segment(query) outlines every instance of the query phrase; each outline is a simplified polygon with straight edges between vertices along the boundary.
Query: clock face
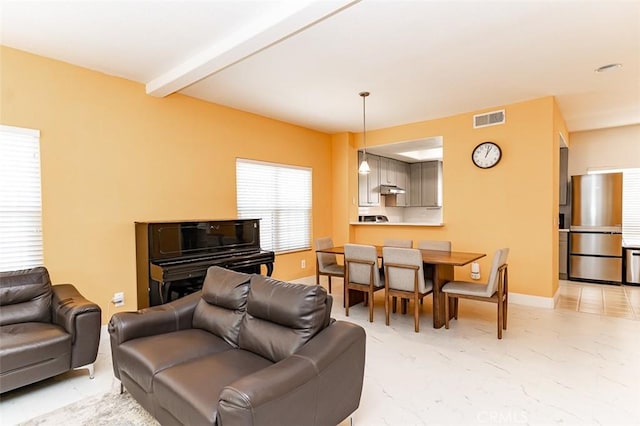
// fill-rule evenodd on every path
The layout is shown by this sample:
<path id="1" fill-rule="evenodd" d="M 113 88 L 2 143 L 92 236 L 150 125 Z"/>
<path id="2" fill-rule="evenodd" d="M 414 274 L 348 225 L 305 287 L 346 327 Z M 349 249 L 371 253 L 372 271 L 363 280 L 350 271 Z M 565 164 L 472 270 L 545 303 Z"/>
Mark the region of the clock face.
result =
<path id="1" fill-rule="evenodd" d="M 475 147 L 472 153 L 472 161 L 476 166 L 484 169 L 493 167 L 500 161 L 501 157 L 501 149 L 496 143 L 492 142 L 483 142 Z"/>

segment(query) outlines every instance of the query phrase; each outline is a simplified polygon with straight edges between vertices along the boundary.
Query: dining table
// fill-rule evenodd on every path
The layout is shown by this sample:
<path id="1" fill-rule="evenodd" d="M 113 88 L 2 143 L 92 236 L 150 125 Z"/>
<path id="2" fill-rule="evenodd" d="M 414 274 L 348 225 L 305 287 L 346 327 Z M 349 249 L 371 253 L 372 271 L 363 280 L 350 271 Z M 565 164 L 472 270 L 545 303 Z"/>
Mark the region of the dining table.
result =
<path id="1" fill-rule="evenodd" d="M 433 328 L 441 328 L 445 323 L 445 296 L 441 288 L 448 282 L 454 280 L 454 267 L 466 265 L 479 259 L 487 255 L 483 253 L 478 253 L 454 251 L 446 251 L 419 249 L 422 255 L 423 264 L 434 265 L 433 288 Z M 316 252 L 340 255 L 344 255 L 344 246 L 337 246 L 323 249 L 317 249 Z M 363 293 L 358 291 L 350 290 L 349 296 L 350 306 L 351 306 L 364 300 Z M 382 258 L 382 246 L 375 245 L 378 258 Z M 454 311 L 453 306 L 454 300 L 451 298 L 449 312 L 452 317 Z"/>

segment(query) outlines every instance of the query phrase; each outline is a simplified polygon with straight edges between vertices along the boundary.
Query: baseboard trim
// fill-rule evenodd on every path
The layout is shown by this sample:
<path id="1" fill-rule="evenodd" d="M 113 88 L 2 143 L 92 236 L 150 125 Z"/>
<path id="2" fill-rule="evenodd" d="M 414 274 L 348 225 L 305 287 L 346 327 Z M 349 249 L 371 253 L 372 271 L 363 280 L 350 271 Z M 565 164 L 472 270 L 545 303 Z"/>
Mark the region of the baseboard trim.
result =
<path id="1" fill-rule="evenodd" d="M 509 292 L 509 303 L 542 308 L 554 309 L 556 304 L 559 293 L 556 291 L 555 297 L 546 297 L 523 294 L 517 293 Z"/>

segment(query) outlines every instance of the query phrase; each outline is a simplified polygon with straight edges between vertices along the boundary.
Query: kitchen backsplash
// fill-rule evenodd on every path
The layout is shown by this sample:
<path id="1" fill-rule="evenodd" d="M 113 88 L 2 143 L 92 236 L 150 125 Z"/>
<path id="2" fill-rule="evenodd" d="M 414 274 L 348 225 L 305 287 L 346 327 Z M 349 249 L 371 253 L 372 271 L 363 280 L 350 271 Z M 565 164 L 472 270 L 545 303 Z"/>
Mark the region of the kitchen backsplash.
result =
<path id="1" fill-rule="evenodd" d="M 391 223 L 417 223 L 438 224 L 442 223 L 442 208 L 418 207 L 388 207 L 384 205 L 384 201 L 385 197 L 381 197 L 381 206 L 359 207 L 358 211 L 358 215 L 386 215 Z"/>
<path id="2" fill-rule="evenodd" d="M 425 207 L 406 207 L 408 208 L 403 208 L 404 212 L 404 222 L 413 223 L 442 223 L 442 208 L 438 207 L 437 208 Z"/>

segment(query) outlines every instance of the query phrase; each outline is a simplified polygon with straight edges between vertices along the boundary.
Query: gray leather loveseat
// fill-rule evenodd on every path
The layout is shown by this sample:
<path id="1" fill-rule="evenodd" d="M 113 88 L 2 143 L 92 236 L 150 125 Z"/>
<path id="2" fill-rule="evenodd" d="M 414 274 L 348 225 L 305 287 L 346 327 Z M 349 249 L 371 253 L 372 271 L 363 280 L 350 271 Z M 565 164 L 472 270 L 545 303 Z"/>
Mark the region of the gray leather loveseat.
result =
<path id="1" fill-rule="evenodd" d="M 109 324 L 114 372 L 129 393 L 162 424 L 215 425 L 336 425 L 353 413 L 359 405 L 363 382 L 366 336 L 363 328 L 352 323 L 331 320 L 330 316 L 332 299 L 321 286 L 287 283 L 259 275 L 249 275 L 211 266 L 208 272 L 201 291 L 167 304 L 132 312 L 116 313 Z"/>
<path id="2" fill-rule="evenodd" d="M 62 373 L 74 368 L 87 366 L 93 379 L 93 364 L 96 359 L 100 337 L 101 313 L 99 306 L 85 299 L 72 284 L 52 285 L 48 272 L 45 267 L 38 267 L 33 269 L 0 273 L 0 392 L 6 392 Z"/>

